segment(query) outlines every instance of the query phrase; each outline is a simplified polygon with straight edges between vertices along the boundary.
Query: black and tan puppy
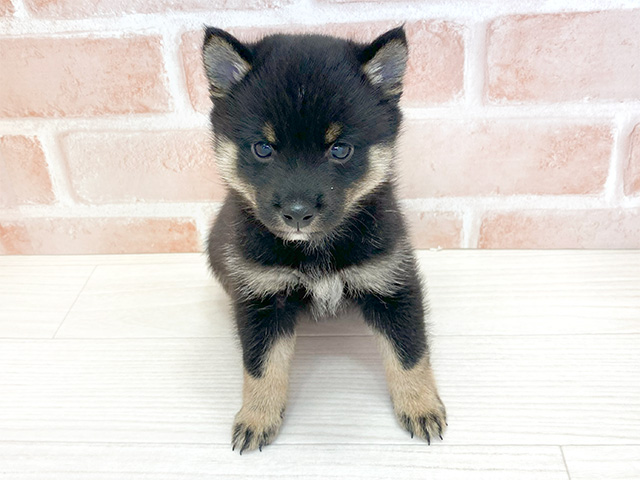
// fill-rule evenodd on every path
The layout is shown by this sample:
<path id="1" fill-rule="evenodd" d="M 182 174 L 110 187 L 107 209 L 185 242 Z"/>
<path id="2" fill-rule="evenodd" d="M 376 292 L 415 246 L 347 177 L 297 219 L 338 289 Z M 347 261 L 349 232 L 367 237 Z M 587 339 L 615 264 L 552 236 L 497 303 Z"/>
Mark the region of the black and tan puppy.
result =
<path id="1" fill-rule="evenodd" d="M 242 452 L 270 444 L 278 433 L 286 406 L 289 368 L 294 349 L 296 322 L 301 312 L 308 311 L 315 315 L 331 315 L 346 303 L 358 306 L 380 340 L 391 397 L 398 421 L 410 432 L 428 440 L 441 435 L 446 424 L 445 408 L 439 397 L 430 364 L 421 283 L 394 190 L 394 157 L 401 115 L 398 105 L 408 53 L 404 30 L 400 27 L 384 34 L 368 45 L 320 35 L 274 35 L 247 45 L 220 29 L 206 28 L 203 57 L 214 107 L 211 114 L 218 167 L 230 191 L 210 234 L 208 249 L 213 271 L 231 297 L 243 352 L 244 373 L 243 404 L 235 419 L 231 443 Z"/>

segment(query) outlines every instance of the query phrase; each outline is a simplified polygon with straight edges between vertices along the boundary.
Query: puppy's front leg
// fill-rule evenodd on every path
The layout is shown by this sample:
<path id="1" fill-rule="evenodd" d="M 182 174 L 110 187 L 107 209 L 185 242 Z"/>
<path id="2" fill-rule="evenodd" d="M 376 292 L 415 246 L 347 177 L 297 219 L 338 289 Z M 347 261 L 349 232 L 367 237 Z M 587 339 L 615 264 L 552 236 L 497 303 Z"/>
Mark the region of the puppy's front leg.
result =
<path id="1" fill-rule="evenodd" d="M 397 419 L 405 429 L 430 443 L 431 438 L 441 437 L 446 425 L 446 410 L 439 396 L 430 363 L 424 323 L 424 309 L 422 301 L 422 294 L 417 278 L 413 277 L 407 284 L 391 295 L 386 296 L 370 295 L 364 297 L 360 301 L 365 320 L 377 334 L 383 356 L 388 385 Z"/>
<path id="2" fill-rule="evenodd" d="M 282 423 L 286 402 L 290 362 L 293 355 L 295 343 L 295 324 L 297 315 L 301 305 L 300 295 L 295 293 L 291 295 L 279 294 L 262 299 L 242 300 L 236 303 L 236 319 L 243 351 L 244 378 L 243 389 L 243 404 L 235 419 L 232 434 L 233 449 L 238 448 L 241 454 L 246 450 L 260 449 L 274 440 Z"/>

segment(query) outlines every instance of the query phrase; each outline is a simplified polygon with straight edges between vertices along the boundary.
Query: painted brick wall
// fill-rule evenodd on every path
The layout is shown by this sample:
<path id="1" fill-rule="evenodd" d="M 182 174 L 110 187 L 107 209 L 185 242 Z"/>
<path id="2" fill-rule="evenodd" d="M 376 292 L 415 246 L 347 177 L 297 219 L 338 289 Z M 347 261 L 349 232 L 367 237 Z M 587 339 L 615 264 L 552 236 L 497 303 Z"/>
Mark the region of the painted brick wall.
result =
<path id="1" fill-rule="evenodd" d="M 640 248 L 640 2 L 636 0 L 558 0 L 554 2 L 487 0 L 365 1 L 351 0 L 0 0 L 0 253 L 96 253 L 198 251 L 224 194 L 213 164 L 207 129 L 208 96 L 199 58 L 202 25 L 206 23 L 228 29 L 244 39 L 255 39 L 267 32 L 321 32 L 367 40 L 405 21 L 412 49 L 403 104 L 407 116 L 398 167 L 404 206 L 418 247 L 515 248 Z"/>

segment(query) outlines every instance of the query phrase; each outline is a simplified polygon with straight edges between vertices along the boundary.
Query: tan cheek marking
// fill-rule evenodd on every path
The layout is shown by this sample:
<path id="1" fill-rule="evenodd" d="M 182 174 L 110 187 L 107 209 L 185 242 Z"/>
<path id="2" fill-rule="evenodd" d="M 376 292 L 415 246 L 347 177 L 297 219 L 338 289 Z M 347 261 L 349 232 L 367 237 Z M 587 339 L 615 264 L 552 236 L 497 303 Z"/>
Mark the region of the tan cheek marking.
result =
<path id="1" fill-rule="evenodd" d="M 270 122 L 266 122 L 263 127 L 263 128 L 262 132 L 266 140 L 271 144 L 275 144 L 277 143 L 277 139 L 275 133 L 274 127 L 273 126 Z"/>
<path id="2" fill-rule="evenodd" d="M 391 176 L 392 166 L 395 150 L 393 146 L 380 144 L 369 147 L 368 155 L 368 169 L 364 177 L 348 190 L 346 198 L 346 206 L 347 210 L 354 206 L 358 201 L 370 193 Z"/>
<path id="3" fill-rule="evenodd" d="M 257 205 L 255 189 L 252 186 L 242 182 L 237 173 L 238 149 L 236 145 L 229 139 L 221 135 L 215 135 L 215 142 L 216 163 L 223 179 L 229 187 L 240 193 L 255 209 Z"/>
<path id="4" fill-rule="evenodd" d="M 335 123 L 331 123 L 325 133 L 325 141 L 327 144 L 331 144 L 335 142 L 338 138 L 342 132 L 342 125 L 334 122 Z"/>

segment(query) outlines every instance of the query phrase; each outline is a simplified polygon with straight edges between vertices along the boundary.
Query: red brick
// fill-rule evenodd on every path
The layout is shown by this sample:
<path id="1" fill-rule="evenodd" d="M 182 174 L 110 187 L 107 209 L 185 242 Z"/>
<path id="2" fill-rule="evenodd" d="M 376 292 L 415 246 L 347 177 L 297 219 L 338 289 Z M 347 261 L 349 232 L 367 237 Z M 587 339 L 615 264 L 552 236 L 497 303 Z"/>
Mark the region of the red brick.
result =
<path id="1" fill-rule="evenodd" d="M 640 209 L 630 210 L 533 211 L 488 214 L 483 220 L 480 231 L 479 248 L 599 248 L 603 249 L 620 248 L 640 248 Z"/>
<path id="2" fill-rule="evenodd" d="M 422 249 L 431 248 L 460 248 L 462 240 L 462 219 L 460 215 L 453 212 L 439 212 L 415 210 L 406 210 L 405 214 L 411 237 L 413 247 Z"/>
<path id="3" fill-rule="evenodd" d="M 640 193 L 640 124 L 635 127 L 632 133 L 630 143 L 630 153 L 624 176 L 624 186 L 625 194 L 632 195 Z"/>
<path id="4" fill-rule="evenodd" d="M 123 253 L 195 252 L 201 250 L 195 223 L 190 219 L 154 218 L 33 218 L 12 222 L 0 221 L 0 253 L 11 254 L 100 254 Z"/>
<path id="5" fill-rule="evenodd" d="M 209 98 L 207 82 L 202 61 L 201 50 L 203 39 L 203 33 L 200 31 L 183 33 L 180 47 L 188 94 L 194 109 L 200 112 L 209 112 L 212 106 L 211 102 Z"/>
<path id="6" fill-rule="evenodd" d="M 12 15 L 14 11 L 13 6 L 11 0 L 0 0 L 0 16 L 7 16 Z"/>
<path id="7" fill-rule="evenodd" d="M 21 136 L 2 136 L 0 140 L 0 206 L 9 206 L 25 204 L 51 204 L 55 199 L 45 157 L 38 139 Z"/>
<path id="8" fill-rule="evenodd" d="M 602 125 L 581 125 L 533 120 L 490 120 L 475 122 L 425 120 L 408 122 L 401 140 L 399 170 L 403 195 L 410 198 L 452 196 L 539 194 L 596 194 L 602 191 L 607 175 L 613 141 L 610 127 Z"/>
<path id="9" fill-rule="evenodd" d="M 69 0 L 25 0 L 28 9 L 33 16 L 48 18 L 80 18 L 100 16 L 116 16 L 139 13 L 153 13 L 195 11 L 207 11 L 221 9 L 229 10 L 238 9 L 249 9 L 253 10 L 279 7 L 289 4 L 293 0 L 182 0 L 178 2 L 171 0 L 91 0 L 87 1 Z"/>
<path id="10" fill-rule="evenodd" d="M 410 49 L 410 54 L 403 98 L 404 102 L 410 104 L 434 104 L 448 102 L 454 100 L 462 95 L 464 77 L 464 46 L 462 30 L 460 26 L 447 22 L 423 22 L 407 23 L 407 31 Z"/>
<path id="11" fill-rule="evenodd" d="M 498 19 L 490 24 L 488 32 L 488 98 L 493 101 L 536 102 L 560 102 L 564 101 L 640 99 L 640 10 L 605 12 L 511 16 Z"/>
<path id="12" fill-rule="evenodd" d="M 126 132 L 122 131 L 68 133 L 61 138 L 61 144 L 67 162 L 73 188 L 80 199 L 88 203 L 110 203 L 192 201 L 208 201 L 224 199 L 224 189 L 215 169 L 210 133 L 204 130 L 187 131 Z"/>
<path id="13" fill-rule="evenodd" d="M 142 113 L 167 111 L 169 107 L 169 96 L 163 82 L 164 72 L 160 37 L 132 37 L 128 38 L 5 38 L 0 40 L 0 86 L 0 116 L 11 117 L 54 116 L 87 116 L 113 114 Z"/>
<path id="14" fill-rule="evenodd" d="M 452 101 L 461 96 L 463 87 L 464 49 L 462 27 L 454 23 L 435 21 L 407 22 L 406 27 L 410 49 L 410 56 L 404 89 L 403 102 L 407 104 L 438 104 Z M 256 41 L 265 35 L 278 32 L 287 33 L 319 33 L 353 39 L 363 43 L 372 40 L 385 31 L 398 25 L 398 22 L 376 22 L 368 23 L 316 25 L 292 25 L 258 28 L 237 28 L 228 30 L 242 41 Z M 207 112 L 211 107 L 201 60 L 202 31 L 183 34 L 181 47 L 189 94 L 195 109 L 201 112 Z"/>

